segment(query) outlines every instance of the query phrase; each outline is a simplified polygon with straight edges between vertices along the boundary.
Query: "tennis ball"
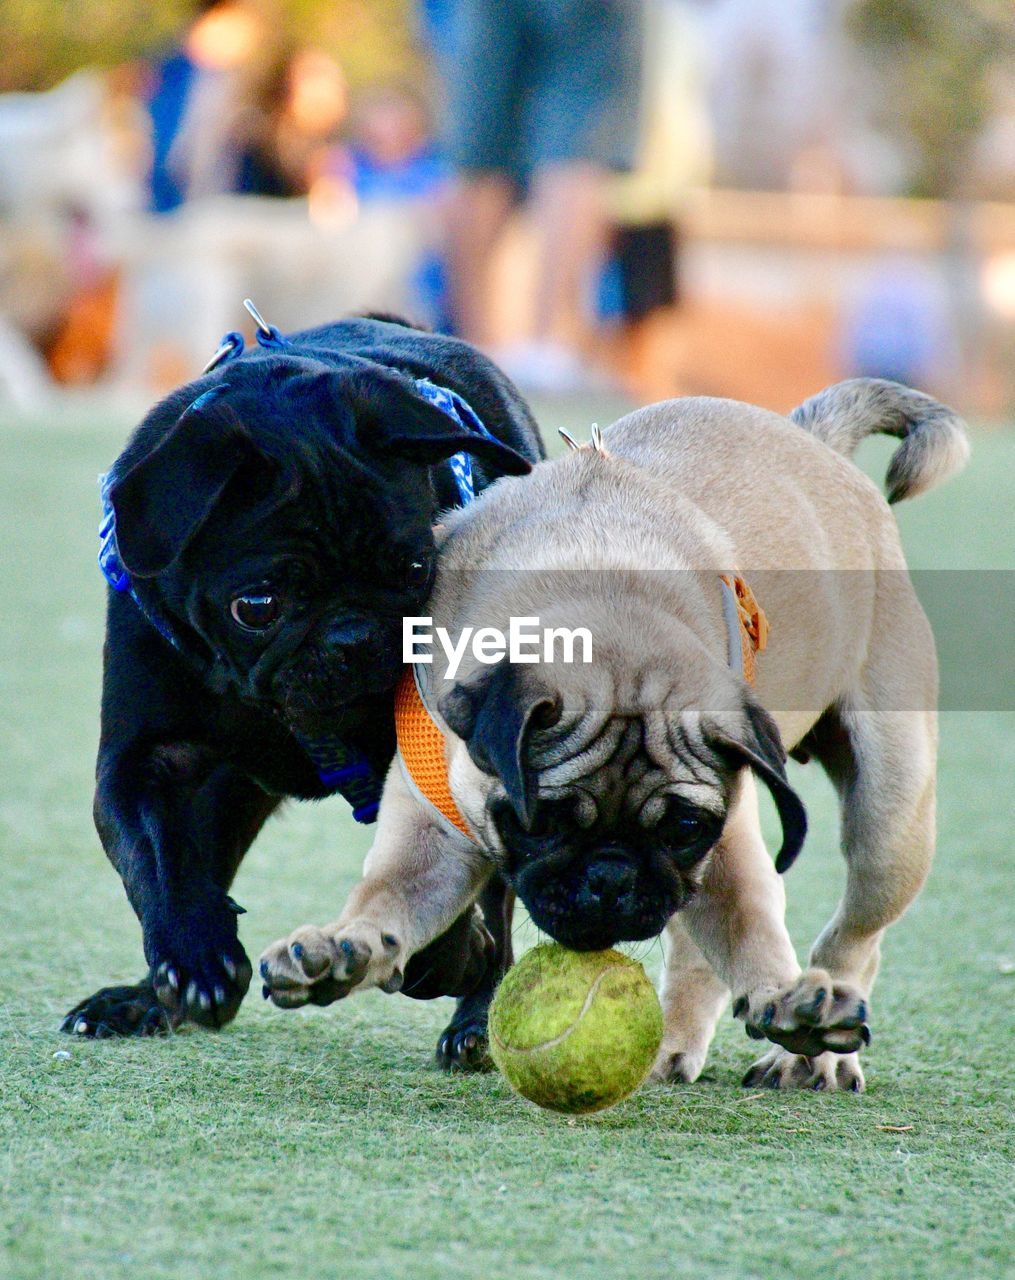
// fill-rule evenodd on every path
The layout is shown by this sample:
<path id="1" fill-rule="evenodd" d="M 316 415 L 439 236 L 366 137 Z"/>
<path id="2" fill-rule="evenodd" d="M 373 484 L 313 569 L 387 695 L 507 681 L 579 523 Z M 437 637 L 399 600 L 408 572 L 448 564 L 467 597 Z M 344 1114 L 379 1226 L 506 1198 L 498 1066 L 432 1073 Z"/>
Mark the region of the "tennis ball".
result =
<path id="1" fill-rule="evenodd" d="M 542 944 L 527 952 L 506 975 L 496 994 L 489 1015 L 490 1051 L 496 1065 L 519 1094 L 545 1108 L 568 1113 L 586 1113 L 608 1108 L 632 1093 L 645 1078 L 654 1061 L 662 1038 L 662 1012 L 654 989 L 640 964 L 615 950 L 576 953 L 556 944 Z"/>

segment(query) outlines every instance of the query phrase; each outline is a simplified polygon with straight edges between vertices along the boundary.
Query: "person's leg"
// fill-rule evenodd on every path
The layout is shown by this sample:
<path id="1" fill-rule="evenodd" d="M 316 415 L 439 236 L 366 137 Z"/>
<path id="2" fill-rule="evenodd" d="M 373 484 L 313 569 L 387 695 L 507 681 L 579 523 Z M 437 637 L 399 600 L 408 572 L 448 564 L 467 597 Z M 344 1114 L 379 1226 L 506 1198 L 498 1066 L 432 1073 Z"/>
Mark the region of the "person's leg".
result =
<path id="1" fill-rule="evenodd" d="M 539 284 L 535 301 L 535 338 L 548 347 L 580 352 L 592 338 L 588 301 L 589 286 L 605 249 L 607 222 L 605 179 L 610 170 L 631 167 L 637 142 L 640 95 L 640 6 L 631 0 L 530 0 L 532 77 L 527 98 L 523 137 L 524 160 L 530 176 L 531 208 L 539 243 Z"/>
<path id="2" fill-rule="evenodd" d="M 457 335 L 480 346 L 489 342 L 486 302 L 490 264 L 494 251 L 511 213 L 514 201 L 514 186 L 508 177 L 494 170 L 463 173 L 456 182 L 448 207 L 448 258 L 451 308 Z"/>
<path id="3" fill-rule="evenodd" d="M 451 312 L 457 334 L 479 345 L 489 340 L 485 303 L 491 259 L 517 196 L 513 176 L 517 171 L 516 151 L 519 133 L 520 88 L 524 70 L 524 37 L 522 15 L 515 0 L 503 0 L 495 5 L 486 0 L 457 0 L 454 13 L 453 59 L 446 64 L 448 80 L 448 154 L 458 176 L 448 206 L 447 248 Z"/>
<path id="4" fill-rule="evenodd" d="M 535 306 L 535 339 L 558 344 L 581 351 L 590 340 L 587 297 L 590 278 L 604 251 L 606 228 L 602 168 L 591 162 L 579 161 L 549 164 L 537 172 L 532 183 L 531 209 L 538 236 L 540 261 Z"/>

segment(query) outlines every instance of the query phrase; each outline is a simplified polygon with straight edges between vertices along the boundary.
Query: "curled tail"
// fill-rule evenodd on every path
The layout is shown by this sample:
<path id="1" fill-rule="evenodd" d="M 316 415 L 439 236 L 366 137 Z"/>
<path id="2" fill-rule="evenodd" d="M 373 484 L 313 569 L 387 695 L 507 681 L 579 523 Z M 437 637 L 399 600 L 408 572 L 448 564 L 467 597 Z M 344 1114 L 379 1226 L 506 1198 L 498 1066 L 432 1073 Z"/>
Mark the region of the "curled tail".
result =
<path id="1" fill-rule="evenodd" d="M 963 468 L 970 453 L 965 424 L 953 410 L 927 395 L 895 382 L 880 379 L 860 378 L 839 382 L 805 401 L 790 413 L 791 420 L 849 459 L 863 439 L 877 433 L 901 438 L 902 444 L 893 454 L 886 478 L 886 497 L 891 504 L 930 490 Z"/>

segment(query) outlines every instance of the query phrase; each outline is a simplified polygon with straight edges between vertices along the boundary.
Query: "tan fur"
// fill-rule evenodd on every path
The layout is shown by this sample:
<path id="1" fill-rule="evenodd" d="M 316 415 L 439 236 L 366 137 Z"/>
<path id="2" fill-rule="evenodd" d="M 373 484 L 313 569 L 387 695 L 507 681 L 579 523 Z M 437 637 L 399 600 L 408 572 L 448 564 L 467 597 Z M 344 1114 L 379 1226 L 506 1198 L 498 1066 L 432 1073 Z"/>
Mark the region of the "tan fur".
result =
<path id="1" fill-rule="evenodd" d="M 895 521 L 875 486 L 841 454 L 876 429 L 903 436 L 895 488 L 917 493 L 962 464 L 966 447 L 961 425 L 945 407 L 890 383 L 852 383 L 828 390 L 788 419 L 735 401 L 673 400 L 630 414 L 604 432 L 605 453 L 583 449 L 537 467 L 528 478 L 504 480 L 447 520 L 437 584 L 428 612 L 454 635 L 465 625 L 507 625 L 508 617 L 537 615 L 544 625 L 588 626 L 594 635 L 594 664 L 534 668 L 562 707 L 562 730 L 535 734 L 529 748 L 542 797 L 578 794 L 600 817 L 623 805 L 649 825 L 661 796 L 677 794 L 722 813 L 730 780 L 688 763 L 687 749 L 713 724 L 735 737 L 743 720 L 746 690 L 729 669 L 716 574 L 736 570 L 747 579 L 769 618 L 771 642 L 759 661 L 755 699 L 773 715 L 785 746 L 817 757 L 840 791 L 847 880 L 843 898 L 802 973 L 784 925 L 784 888 L 761 839 L 754 778 L 746 768 L 738 776 L 721 837 L 700 869 L 697 893 L 667 927 L 667 960 L 662 994 L 666 1029 L 655 1075 L 686 1082 L 697 1078 L 729 991 L 751 1034 L 777 1042 L 744 1080 L 778 1087 L 863 1088 L 856 1052 L 885 928 L 903 912 L 922 886 L 933 853 L 937 675 L 933 640 L 907 575 Z M 303 1003 L 330 955 L 329 980 L 394 989 L 403 962 L 467 907 L 503 854 L 489 804 L 504 793 L 500 780 L 478 770 L 463 742 L 446 729 L 451 789 L 478 842 L 448 833 L 410 793 L 395 762 L 386 786 L 378 831 L 360 883 L 337 922 L 309 935 L 302 930 L 265 951 L 266 982 L 279 1004 Z M 292 944 L 310 936 L 314 977 Z M 623 738 L 632 722 L 639 724 L 639 752 Z M 465 663 L 459 681 L 478 675 Z"/>

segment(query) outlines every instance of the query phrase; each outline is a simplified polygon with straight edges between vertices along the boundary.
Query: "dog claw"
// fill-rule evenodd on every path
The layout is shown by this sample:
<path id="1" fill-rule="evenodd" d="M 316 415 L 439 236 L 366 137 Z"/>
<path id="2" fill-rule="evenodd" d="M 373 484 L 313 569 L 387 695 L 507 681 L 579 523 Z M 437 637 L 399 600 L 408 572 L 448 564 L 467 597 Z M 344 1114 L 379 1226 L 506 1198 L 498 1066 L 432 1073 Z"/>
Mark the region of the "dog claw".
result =
<path id="1" fill-rule="evenodd" d="M 168 961 L 155 966 L 149 979 L 135 985 L 103 988 L 68 1012 L 61 1025 L 61 1030 L 67 1033 L 106 1039 L 106 1033 L 119 1038 L 165 1034 L 175 1029 L 187 1016 L 184 1001 L 173 998 L 167 977 Z M 230 1013 L 228 1008 L 219 1021 L 226 1021 Z"/>
<path id="2" fill-rule="evenodd" d="M 834 984 L 823 970 L 812 969 L 800 975 L 796 982 L 782 991 L 762 990 L 738 999 L 735 1008 L 744 1019 L 747 1033 L 753 1039 L 767 1038 L 793 1054 L 802 1057 L 815 1057 L 827 1051 L 843 1054 L 853 1053 L 869 1041 L 861 1016 L 866 1014 L 867 1007 L 856 988 L 847 982 Z"/>
<path id="3" fill-rule="evenodd" d="M 443 1071 L 476 1073 L 490 1070 L 492 1065 L 488 1054 L 485 1034 L 476 1030 L 457 1030 L 450 1028 L 439 1038 L 436 1050 L 436 1062 Z"/>
<path id="4" fill-rule="evenodd" d="M 152 1036 L 173 1030 L 173 1022 L 159 1005 L 147 1011 L 138 1027 L 138 1034 L 145 1036 Z"/>
<path id="5" fill-rule="evenodd" d="M 848 1091 L 856 1094 L 863 1093 L 865 1081 L 856 1054 L 827 1051 L 814 1056 L 795 1054 L 777 1046 L 771 1046 L 766 1054 L 751 1066 L 742 1079 L 743 1087 L 753 1089 L 805 1089 L 816 1092 Z"/>
<path id="6" fill-rule="evenodd" d="M 803 1018 L 808 1018 L 816 1022 L 820 1020 L 821 1014 L 827 999 L 827 992 L 823 986 L 815 994 L 809 1006 L 800 1011 Z"/>

